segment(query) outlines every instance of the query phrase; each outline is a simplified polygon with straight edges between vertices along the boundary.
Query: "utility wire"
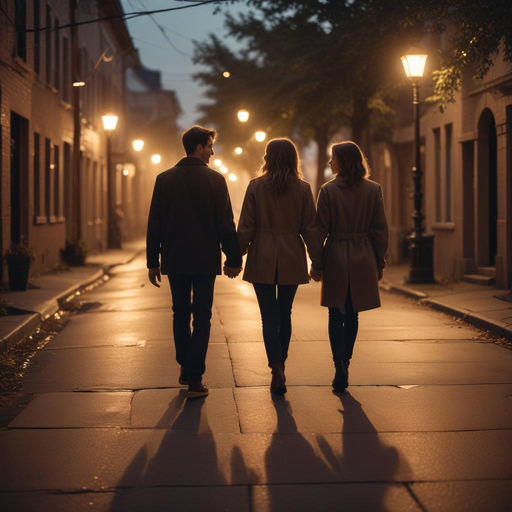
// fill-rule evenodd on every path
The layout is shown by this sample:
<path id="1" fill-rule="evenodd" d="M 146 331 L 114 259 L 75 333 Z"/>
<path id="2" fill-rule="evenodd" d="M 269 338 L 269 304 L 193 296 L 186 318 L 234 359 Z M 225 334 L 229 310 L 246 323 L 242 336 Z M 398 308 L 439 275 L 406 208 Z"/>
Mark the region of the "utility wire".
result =
<path id="1" fill-rule="evenodd" d="M 121 20 L 125 21 L 142 16 L 149 16 L 156 14 L 180 10 L 197 7 L 210 4 L 226 2 L 232 0 L 207 0 L 189 5 L 149 11 L 142 11 L 109 16 L 70 24 L 62 25 L 56 28 L 44 27 L 37 29 L 25 29 L 19 30 L 16 27 L 16 31 L 22 31 L 28 33 L 39 31 L 44 31 L 51 32 L 61 30 L 72 27 L 85 25 L 102 22 L 117 20 Z M 2 12 L 7 16 L 7 15 L 2 8 Z M 15 23 L 10 22 L 15 26 Z"/>

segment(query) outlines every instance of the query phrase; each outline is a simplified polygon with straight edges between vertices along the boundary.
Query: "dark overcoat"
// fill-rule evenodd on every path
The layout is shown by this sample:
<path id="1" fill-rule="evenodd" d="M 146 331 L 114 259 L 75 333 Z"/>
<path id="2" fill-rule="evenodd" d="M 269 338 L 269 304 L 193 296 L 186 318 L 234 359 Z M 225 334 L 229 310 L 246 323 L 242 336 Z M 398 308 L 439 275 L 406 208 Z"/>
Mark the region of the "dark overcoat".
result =
<path id="1" fill-rule="evenodd" d="M 242 254 L 248 253 L 243 279 L 252 283 L 274 284 L 277 270 L 277 284 L 290 285 L 309 283 L 306 253 L 304 245 L 305 241 L 311 260 L 315 266 L 321 265 L 322 245 L 317 232 L 314 201 L 310 186 L 307 182 L 298 179 L 292 181 L 289 188 L 284 194 L 279 195 L 268 188 L 266 177 L 262 176 L 251 181 L 247 189 L 238 226 L 238 237 Z"/>
<path id="2" fill-rule="evenodd" d="M 389 236 L 381 186 L 377 183 L 366 179 L 359 185 L 347 186 L 343 180 L 337 177 L 322 186 L 317 203 L 317 216 L 319 235 L 324 242 L 323 275 L 321 302 L 322 306 L 344 309 L 349 283 L 355 312 L 381 307 L 377 274 L 377 269 L 385 269 L 385 255 L 388 248 Z"/>
<path id="3" fill-rule="evenodd" d="M 149 215 L 147 235 L 147 268 L 156 268 L 160 265 L 162 274 L 217 275 L 221 273 L 221 249 L 227 255 L 226 265 L 232 267 L 241 267 L 242 260 L 238 243 L 230 199 L 225 178 L 219 173 L 209 168 L 200 158 L 186 157 L 179 161 L 176 166 L 158 175 L 155 185 Z"/>

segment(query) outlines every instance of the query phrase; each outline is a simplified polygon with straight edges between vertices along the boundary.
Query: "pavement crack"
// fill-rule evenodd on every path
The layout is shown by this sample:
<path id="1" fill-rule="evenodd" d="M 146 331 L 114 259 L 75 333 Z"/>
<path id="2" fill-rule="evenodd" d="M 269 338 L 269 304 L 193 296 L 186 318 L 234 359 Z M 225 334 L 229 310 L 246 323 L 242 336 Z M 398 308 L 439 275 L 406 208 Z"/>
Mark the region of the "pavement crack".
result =
<path id="1" fill-rule="evenodd" d="M 422 512 L 427 512 L 426 508 L 421 502 L 412 489 L 409 483 L 405 483 L 404 486 L 406 490 L 410 496 L 415 502 L 418 506 Z"/>

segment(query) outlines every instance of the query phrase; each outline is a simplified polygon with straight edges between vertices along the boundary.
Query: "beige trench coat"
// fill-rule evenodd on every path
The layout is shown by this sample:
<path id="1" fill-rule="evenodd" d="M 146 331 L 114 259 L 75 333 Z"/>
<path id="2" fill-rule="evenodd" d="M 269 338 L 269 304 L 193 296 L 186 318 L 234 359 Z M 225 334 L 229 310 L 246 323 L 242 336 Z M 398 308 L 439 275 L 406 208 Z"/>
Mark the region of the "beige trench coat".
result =
<path id="1" fill-rule="evenodd" d="M 309 283 L 306 254 L 303 242 L 306 243 L 311 260 L 315 266 L 321 266 L 322 246 L 317 231 L 314 201 L 310 186 L 306 181 L 295 180 L 284 195 L 278 195 L 271 191 L 266 184 L 266 177 L 262 176 L 251 181 L 246 192 L 237 232 L 242 254 L 248 253 L 243 279 L 248 282 L 270 284 L 276 283 L 276 270 L 278 275 L 277 284 L 288 285 Z"/>
<path id="2" fill-rule="evenodd" d="M 378 285 L 377 270 L 385 268 L 385 255 L 388 249 L 389 239 L 388 227 L 384 208 L 382 190 L 379 184 L 370 180 L 364 180 L 362 184 L 354 186 L 348 186 L 338 177 L 322 186 L 317 203 L 317 217 L 320 239 L 325 241 L 323 265 L 323 276 L 321 302 L 322 306 L 344 309 L 349 283 L 355 312 L 377 308 L 381 305 Z"/>

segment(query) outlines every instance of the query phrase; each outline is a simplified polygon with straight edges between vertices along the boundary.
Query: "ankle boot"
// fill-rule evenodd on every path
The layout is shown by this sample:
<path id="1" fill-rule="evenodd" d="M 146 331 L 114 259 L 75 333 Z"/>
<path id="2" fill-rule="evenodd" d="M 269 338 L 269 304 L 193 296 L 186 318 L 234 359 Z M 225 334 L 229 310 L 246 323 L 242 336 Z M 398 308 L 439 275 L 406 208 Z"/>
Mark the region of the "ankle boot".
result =
<path id="1" fill-rule="evenodd" d="M 350 360 L 345 360 L 344 362 L 346 370 L 347 376 L 347 388 L 349 384 L 349 372 Z"/>
<path id="2" fill-rule="evenodd" d="M 270 388 L 272 394 L 278 395 L 282 395 L 286 393 L 287 389 L 285 384 L 286 380 L 284 372 L 284 363 L 274 363 L 270 365 L 272 372 L 272 379 Z"/>
<path id="3" fill-rule="evenodd" d="M 333 392 L 344 392 L 348 385 L 348 375 L 346 367 L 344 361 L 335 361 L 335 370 L 336 370 L 334 378 L 332 382 Z"/>

